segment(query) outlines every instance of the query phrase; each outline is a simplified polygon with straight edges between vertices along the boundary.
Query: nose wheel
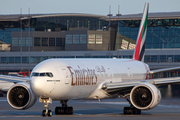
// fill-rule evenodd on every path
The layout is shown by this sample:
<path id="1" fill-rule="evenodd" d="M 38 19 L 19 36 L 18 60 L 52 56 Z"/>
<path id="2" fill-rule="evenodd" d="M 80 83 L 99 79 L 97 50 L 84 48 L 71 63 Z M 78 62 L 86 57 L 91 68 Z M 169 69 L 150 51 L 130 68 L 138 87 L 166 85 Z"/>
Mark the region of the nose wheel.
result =
<path id="1" fill-rule="evenodd" d="M 42 116 L 45 117 L 47 116 L 50 117 L 52 116 L 52 111 L 50 110 L 46 111 L 48 110 L 43 110 L 42 112 Z"/>
<path id="2" fill-rule="evenodd" d="M 44 106 L 45 110 L 42 111 L 42 116 L 45 117 L 47 116 L 50 117 L 52 116 L 52 112 L 53 111 L 49 110 L 49 107 L 50 99 L 43 99 L 45 104 Z"/>

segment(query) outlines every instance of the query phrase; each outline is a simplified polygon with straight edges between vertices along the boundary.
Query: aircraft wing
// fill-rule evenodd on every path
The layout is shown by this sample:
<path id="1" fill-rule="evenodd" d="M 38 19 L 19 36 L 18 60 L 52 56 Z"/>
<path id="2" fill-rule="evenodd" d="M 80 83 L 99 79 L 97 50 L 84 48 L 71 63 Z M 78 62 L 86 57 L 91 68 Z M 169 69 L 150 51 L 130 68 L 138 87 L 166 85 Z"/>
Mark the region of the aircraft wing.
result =
<path id="1" fill-rule="evenodd" d="M 0 75 L 0 80 L 2 81 L 6 81 L 15 83 L 20 82 L 27 82 L 31 79 L 28 77 L 18 77 L 5 75 Z"/>
<path id="2" fill-rule="evenodd" d="M 147 73 L 152 74 L 154 74 L 155 73 L 168 71 L 172 70 L 176 70 L 180 69 L 180 67 L 174 67 L 172 68 L 168 68 L 162 69 L 152 70 Z"/>
<path id="3" fill-rule="evenodd" d="M 121 93 L 129 93 L 133 87 L 139 84 L 146 82 L 148 82 L 155 85 L 163 85 L 167 84 L 180 83 L 180 77 L 172 77 L 174 78 L 170 77 L 172 78 L 160 78 L 156 79 L 144 80 L 137 81 L 127 82 L 121 82 L 111 83 L 107 83 L 103 84 L 102 89 L 106 91 L 106 92 L 110 94 Z"/>

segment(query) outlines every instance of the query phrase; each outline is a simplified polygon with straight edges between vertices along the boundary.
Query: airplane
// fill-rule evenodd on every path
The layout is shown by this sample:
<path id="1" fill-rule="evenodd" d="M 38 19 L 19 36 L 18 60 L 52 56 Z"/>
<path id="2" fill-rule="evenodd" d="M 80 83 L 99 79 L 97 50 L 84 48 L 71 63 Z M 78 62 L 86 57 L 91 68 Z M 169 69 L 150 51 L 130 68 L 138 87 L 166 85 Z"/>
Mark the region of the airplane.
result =
<path id="1" fill-rule="evenodd" d="M 73 99 L 96 99 L 98 100 L 112 98 L 120 96 L 124 97 L 129 103 L 131 107 L 124 107 L 123 113 L 128 115 L 135 114 L 141 114 L 141 110 L 147 110 L 152 109 L 158 105 L 161 99 L 161 94 L 157 87 L 157 85 L 171 84 L 180 82 L 180 77 L 169 78 L 153 79 L 148 79 L 148 75 L 154 73 L 162 71 L 166 71 L 175 69 L 179 69 L 180 67 L 172 68 L 162 69 L 151 71 L 148 65 L 143 62 L 144 53 L 145 49 L 145 43 L 147 27 L 147 23 L 149 3 L 145 3 L 144 10 L 140 26 L 135 49 L 133 59 L 115 59 L 117 58 L 109 59 L 49 59 L 42 62 L 35 66 L 31 73 L 30 79 L 13 79 L 13 77 L 0 76 L 1 81 L 2 80 L 16 83 L 10 87 L 7 94 L 7 99 L 9 104 L 14 108 L 20 110 L 24 110 L 29 108 L 34 105 L 38 97 L 40 103 L 44 103 L 45 110 L 42 111 L 42 116 L 52 116 L 52 112 L 49 108 L 49 104 L 53 101 L 60 101 L 63 107 L 55 107 L 55 115 L 73 114 L 73 107 L 68 106 L 67 101 Z"/>

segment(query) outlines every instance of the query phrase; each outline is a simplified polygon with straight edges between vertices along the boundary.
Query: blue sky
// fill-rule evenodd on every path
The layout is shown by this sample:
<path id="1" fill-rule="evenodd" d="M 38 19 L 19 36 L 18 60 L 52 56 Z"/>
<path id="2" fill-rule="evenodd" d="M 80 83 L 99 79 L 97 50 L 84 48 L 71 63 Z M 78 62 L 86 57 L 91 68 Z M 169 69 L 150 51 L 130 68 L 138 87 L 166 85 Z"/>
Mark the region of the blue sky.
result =
<path id="1" fill-rule="evenodd" d="M 180 0 L 0 0 L 0 14 L 19 14 L 20 12 L 20 8 L 22 8 L 22 12 L 23 14 L 27 14 L 28 12 L 28 8 L 30 8 L 31 14 L 33 13 L 34 14 L 39 13 L 37 14 L 44 13 L 84 13 L 102 15 L 107 15 L 109 12 L 109 7 L 111 4 L 111 13 L 115 16 L 118 12 L 118 5 L 120 5 L 120 13 L 123 14 L 131 14 L 142 13 L 144 6 L 145 2 L 149 2 L 149 12 L 173 12 L 180 11 Z"/>

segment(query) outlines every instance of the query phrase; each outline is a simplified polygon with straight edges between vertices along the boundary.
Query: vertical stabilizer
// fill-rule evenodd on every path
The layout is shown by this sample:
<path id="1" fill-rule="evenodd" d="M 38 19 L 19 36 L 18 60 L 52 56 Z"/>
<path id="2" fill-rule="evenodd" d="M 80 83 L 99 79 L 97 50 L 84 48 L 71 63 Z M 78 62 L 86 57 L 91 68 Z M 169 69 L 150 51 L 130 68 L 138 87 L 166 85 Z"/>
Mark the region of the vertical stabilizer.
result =
<path id="1" fill-rule="evenodd" d="M 133 59 L 136 60 L 143 61 L 144 58 L 145 46 L 146 33 L 147 29 L 148 13 L 149 3 L 146 3 L 144 9 L 143 15 L 142 17 L 140 26 L 138 35 L 136 43 L 135 51 L 134 52 Z"/>

